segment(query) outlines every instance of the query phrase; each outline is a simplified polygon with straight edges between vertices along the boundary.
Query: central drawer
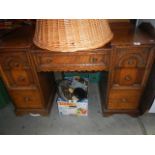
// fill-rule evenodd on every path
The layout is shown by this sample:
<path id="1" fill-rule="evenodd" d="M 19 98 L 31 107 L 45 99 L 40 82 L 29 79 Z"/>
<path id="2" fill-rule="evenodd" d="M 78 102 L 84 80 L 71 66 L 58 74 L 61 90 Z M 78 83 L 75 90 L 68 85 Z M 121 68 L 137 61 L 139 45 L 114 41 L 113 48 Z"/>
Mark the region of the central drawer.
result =
<path id="1" fill-rule="evenodd" d="M 56 52 L 58 53 L 52 52 L 37 52 L 34 54 L 34 58 L 37 70 L 40 71 L 84 71 L 103 70 L 108 70 L 109 66 L 110 57 L 110 53 L 109 50 L 104 50 L 106 51 L 88 52 L 76 52 L 68 53 Z"/>

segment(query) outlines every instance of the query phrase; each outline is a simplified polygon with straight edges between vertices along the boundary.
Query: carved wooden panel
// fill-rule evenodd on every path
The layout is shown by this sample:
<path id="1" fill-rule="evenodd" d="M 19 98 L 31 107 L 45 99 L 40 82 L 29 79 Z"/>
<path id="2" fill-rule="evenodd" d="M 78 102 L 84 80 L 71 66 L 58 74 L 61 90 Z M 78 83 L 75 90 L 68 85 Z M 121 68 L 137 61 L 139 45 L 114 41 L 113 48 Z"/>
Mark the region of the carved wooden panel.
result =
<path id="1" fill-rule="evenodd" d="M 10 88 L 23 87 L 33 87 L 34 85 L 34 81 L 31 68 L 30 67 L 29 63 L 27 59 L 27 57 L 25 53 L 21 53 L 15 52 L 17 53 L 12 53 L 6 54 L 4 53 L 0 55 L 0 62 L 4 78 L 7 82 Z"/>
<path id="2" fill-rule="evenodd" d="M 141 87 L 144 84 L 143 81 L 145 75 L 146 69 L 146 67 L 148 63 L 149 56 L 151 52 L 149 51 L 151 51 L 149 47 L 119 47 L 117 48 L 116 49 L 116 54 L 114 66 L 115 69 L 113 73 L 114 74 L 112 82 L 113 84 L 113 86 L 126 86 L 133 87 L 137 86 Z"/>
<path id="3" fill-rule="evenodd" d="M 115 64 L 116 64 L 117 67 L 133 67 L 144 68 L 146 66 L 150 50 L 150 48 L 144 47 L 136 47 L 132 48 L 117 48 L 116 53 L 117 51 L 116 55 L 116 59 L 117 59 Z"/>
<path id="4" fill-rule="evenodd" d="M 143 46 L 138 47 L 134 47 L 130 46 L 132 47 L 120 47 L 116 48 L 114 55 L 113 69 L 111 82 L 112 86 L 109 90 L 109 94 L 107 104 L 107 108 L 110 110 L 115 110 L 119 111 L 128 110 L 138 110 L 139 106 L 140 97 L 141 97 L 144 86 L 146 82 L 146 76 L 148 76 L 149 72 L 147 72 L 149 64 L 151 63 L 151 59 L 152 51 L 147 47 L 141 47 Z"/>
<path id="5" fill-rule="evenodd" d="M 38 71 L 83 71 L 104 70 L 108 70 L 109 66 L 110 57 L 110 53 L 109 51 L 107 52 L 103 52 L 89 53 L 77 52 L 79 53 L 73 52 L 72 54 L 64 53 L 59 54 L 51 53 L 38 53 L 34 54 L 34 57 Z"/>

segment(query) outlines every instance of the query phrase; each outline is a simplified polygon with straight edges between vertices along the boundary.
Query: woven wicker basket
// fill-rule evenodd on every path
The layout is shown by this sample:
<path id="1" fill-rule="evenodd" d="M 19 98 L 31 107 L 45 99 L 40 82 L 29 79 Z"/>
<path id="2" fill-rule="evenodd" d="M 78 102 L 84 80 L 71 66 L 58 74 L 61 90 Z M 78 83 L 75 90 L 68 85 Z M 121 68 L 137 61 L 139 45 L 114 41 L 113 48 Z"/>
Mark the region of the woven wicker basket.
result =
<path id="1" fill-rule="evenodd" d="M 109 42 L 112 39 L 113 35 L 111 31 L 107 20 L 99 19 L 76 19 L 72 20 L 66 19 L 53 19 L 51 20 L 37 20 L 36 24 L 36 28 L 34 38 L 33 40 L 35 45 L 41 48 L 46 49 L 52 51 L 68 52 L 72 52 L 82 50 L 87 50 L 97 48 L 102 46 Z"/>

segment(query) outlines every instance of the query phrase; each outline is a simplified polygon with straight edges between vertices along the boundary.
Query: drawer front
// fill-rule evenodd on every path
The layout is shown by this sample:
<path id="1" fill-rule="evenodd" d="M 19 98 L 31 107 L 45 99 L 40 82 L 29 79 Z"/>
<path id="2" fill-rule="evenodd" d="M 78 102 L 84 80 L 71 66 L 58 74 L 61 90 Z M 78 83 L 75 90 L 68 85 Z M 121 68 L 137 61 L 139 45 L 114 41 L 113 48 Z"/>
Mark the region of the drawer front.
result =
<path id="1" fill-rule="evenodd" d="M 114 78 L 114 82 L 113 80 L 114 86 L 141 86 L 145 69 L 141 68 L 125 68 L 121 69 L 115 69 Z"/>
<path id="2" fill-rule="evenodd" d="M 91 70 L 108 70 L 110 57 L 110 53 L 106 52 L 101 52 L 103 53 L 98 52 L 97 54 L 91 54 L 80 52 L 80 54 L 75 52 L 73 53 L 66 54 L 60 53 L 62 54 L 48 53 L 40 53 L 34 54 L 34 56 L 36 64 L 38 71 L 44 71 L 48 70 L 57 71 L 64 71 L 69 70 L 73 71 L 84 70 L 88 71 Z"/>
<path id="3" fill-rule="evenodd" d="M 23 52 L 11 52 L 13 53 L 6 54 L 4 53 L 0 55 L 0 60 L 1 68 L 3 73 L 4 79 L 8 85 L 8 87 L 12 88 L 21 87 L 29 87 L 34 86 L 34 80 L 31 68 L 30 67 L 26 54 Z"/>
<path id="4" fill-rule="evenodd" d="M 14 103 L 17 108 L 43 108 L 42 101 L 41 103 L 40 93 L 36 90 L 13 90 L 15 91 L 10 91 L 10 94 Z"/>
<path id="5" fill-rule="evenodd" d="M 151 51 L 151 48 L 147 47 L 133 47 L 125 48 L 121 47 L 116 49 L 116 60 L 117 58 L 115 65 L 116 63 L 116 68 L 126 67 L 127 68 L 134 68 L 132 67 L 140 68 L 144 68 L 146 66 L 150 51 Z"/>
<path id="6" fill-rule="evenodd" d="M 114 90 L 114 89 L 110 91 L 109 98 L 108 109 L 124 110 L 133 110 L 138 108 L 139 106 L 140 94 L 141 96 L 141 90 Z"/>

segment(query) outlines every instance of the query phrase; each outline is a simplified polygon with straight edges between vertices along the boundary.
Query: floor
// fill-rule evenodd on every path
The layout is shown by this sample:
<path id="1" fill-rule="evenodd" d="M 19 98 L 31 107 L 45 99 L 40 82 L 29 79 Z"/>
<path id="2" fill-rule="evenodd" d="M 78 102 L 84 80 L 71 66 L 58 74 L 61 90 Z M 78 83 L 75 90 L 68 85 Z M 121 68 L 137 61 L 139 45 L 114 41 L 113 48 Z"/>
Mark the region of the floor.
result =
<path id="1" fill-rule="evenodd" d="M 26 115 L 28 116 L 17 117 L 14 113 L 14 109 L 12 104 L 10 104 L 0 110 L 0 134 L 3 135 L 27 135 L 25 134 L 32 135 L 48 134 L 53 135 L 109 135 L 137 135 L 148 134 L 150 135 L 155 134 L 155 114 L 146 114 L 140 117 L 136 118 L 131 117 L 127 115 L 115 115 L 108 117 L 102 117 L 101 112 L 99 95 L 97 85 L 91 84 L 89 87 L 89 113 L 88 117 L 65 116 L 60 116 L 58 113 L 56 101 L 50 114 L 48 117 L 34 116 Z"/>

